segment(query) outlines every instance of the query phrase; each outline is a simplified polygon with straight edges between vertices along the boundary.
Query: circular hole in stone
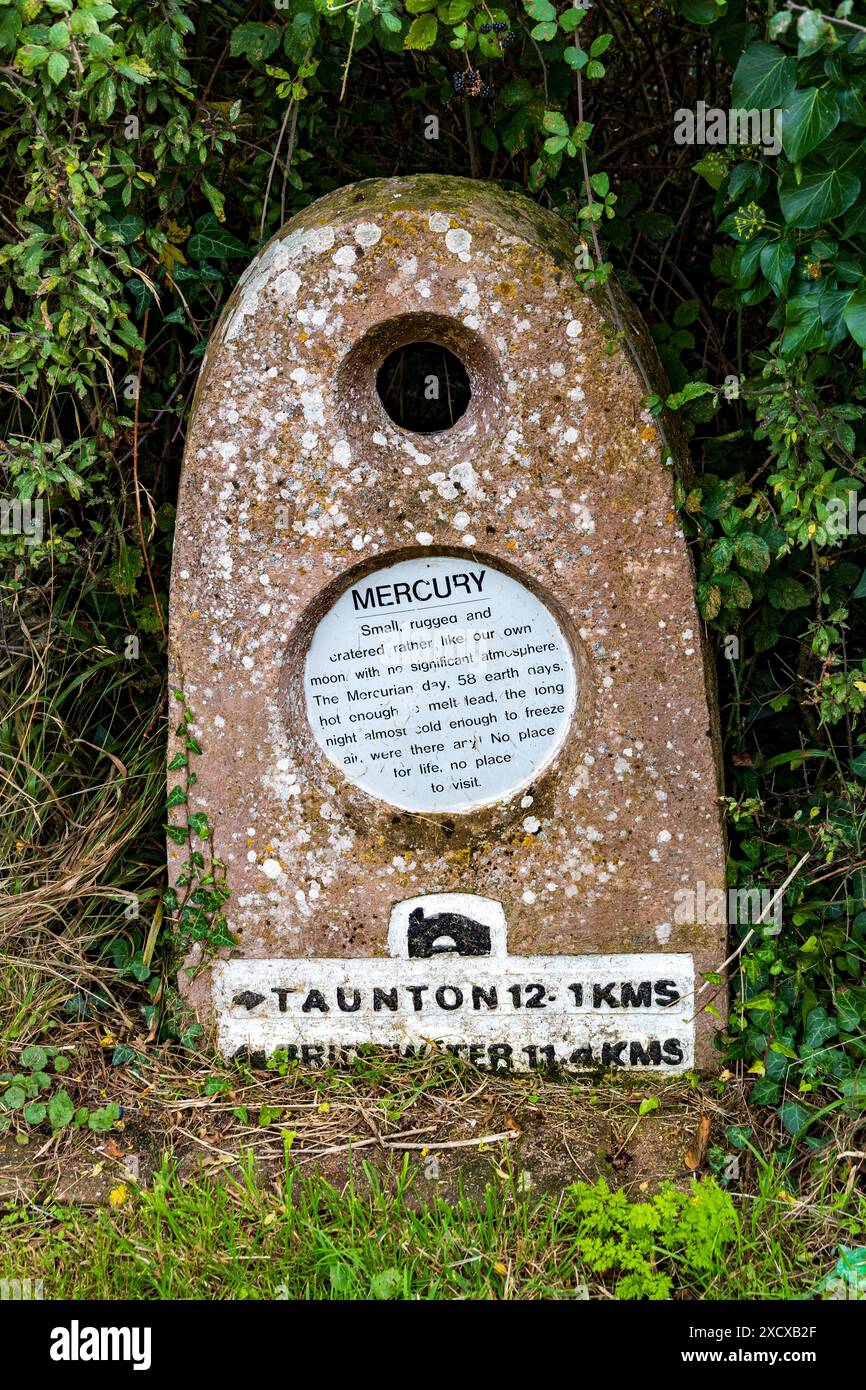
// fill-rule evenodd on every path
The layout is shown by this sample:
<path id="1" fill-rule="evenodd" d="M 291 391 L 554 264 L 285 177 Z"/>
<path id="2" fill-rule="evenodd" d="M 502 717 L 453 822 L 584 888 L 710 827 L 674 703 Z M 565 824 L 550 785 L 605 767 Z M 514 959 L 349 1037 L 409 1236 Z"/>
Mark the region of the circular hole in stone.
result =
<path id="1" fill-rule="evenodd" d="M 421 434 L 437 433 L 450 429 L 466 411 L 472 394 L 468 373 L 459 358 L 445 346 L 431 341 L 413 341 L 398 347 L 389 353 L 378 370 L 376 378 L 377 393 L 389 417 L 402 429 Z"/>

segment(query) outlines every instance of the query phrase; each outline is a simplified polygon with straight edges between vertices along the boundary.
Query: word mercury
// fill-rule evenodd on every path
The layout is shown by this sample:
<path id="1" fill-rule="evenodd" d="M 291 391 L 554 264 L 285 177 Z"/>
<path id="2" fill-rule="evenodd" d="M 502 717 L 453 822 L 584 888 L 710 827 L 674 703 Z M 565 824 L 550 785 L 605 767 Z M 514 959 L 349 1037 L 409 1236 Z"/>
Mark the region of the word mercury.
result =
<path id="1" fill-rule="evenodd" d="M 351 590 L 354 609 L 384 608 L 411 602 L 428 602 L 432 599 L 447 600 L 459 592 L 465 593 L 467 597 L 474 597 L 482 592 L 486 569 L 477 571 L 459 572 L 455 574 L 435 575 L 430 578 L 422 577 L 415 580 L 370 586 L 362 591 L 357 587 Z"/>

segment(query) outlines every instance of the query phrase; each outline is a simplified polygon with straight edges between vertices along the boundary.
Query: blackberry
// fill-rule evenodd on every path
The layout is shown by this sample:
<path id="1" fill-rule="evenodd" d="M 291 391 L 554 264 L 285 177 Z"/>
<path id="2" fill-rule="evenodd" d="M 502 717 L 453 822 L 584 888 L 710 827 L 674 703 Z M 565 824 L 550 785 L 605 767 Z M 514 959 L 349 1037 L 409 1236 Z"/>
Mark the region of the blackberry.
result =
<path id="1" fill-rule="evenodd" d="M 468 97 L 476 97 L 492 95 L 492 88 L 484 82 L 480 70 L 470 68 L 464 72 L 458 71 L 451 74 L 451 81 L 456 94 L 462 94 Z"/>
<path id="2" fill-rule="evenodd" d="M 508 23 L 503 21 L 495 21 L 497 22 L 486 23 L 479 28 L 479 34 L 484 35 L 493 34 L 501 38 L 505 44 L 509 44 L 515 40 L 516 36 L 509 28 Z"/>
<path id="3" fill-rule="evenodd" d="M 484 82 L 480 70 L 476 69 L 471 69 L 466 75 L 466 80 L 465 91 L 467 96 L 473 97 L 486 96 L 491 94 L 492 88 Z"/>

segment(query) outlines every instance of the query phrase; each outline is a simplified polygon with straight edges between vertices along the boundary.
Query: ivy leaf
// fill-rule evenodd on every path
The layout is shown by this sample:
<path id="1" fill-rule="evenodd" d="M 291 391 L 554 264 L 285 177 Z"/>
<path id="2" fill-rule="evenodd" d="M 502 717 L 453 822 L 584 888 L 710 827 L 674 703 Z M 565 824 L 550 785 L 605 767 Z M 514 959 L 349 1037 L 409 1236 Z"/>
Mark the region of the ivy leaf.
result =
<path id="1" fill-rule="evenodd" d="M 818 1005 L 811 1010 L 806 1020 L 804 1035 L 804 1040 L 808 1048 L 819 1048 L 831 1038 L 837 1036 L 838 1030 L 836 1021 L 828 1015 L 826 1008 L 822 1005 Z"/>
<path id="2" fill-rule="evenodd" d="M 832 93 L 820 88 L 807 88 L 793 92 L 782 109 L 781 135 L 784 152 L 791 161 L 799 161 L 823 141 L 838 124 L 840 117 L 839 105 Z"/>
<path id="3" fill-rule="evenodd" d="M 861 126 L 866 125 L 866 102 L 862 93 L 854 87 L 837 89 L 836 97 L 840 110 L 842 120 Z"/>
<path id="4" fill-rule="evenodd" d="M 845 324 L 851 336 L 860 347 L 866 348 L 866 280 L 863 280 L 848 300 L 843 316 Z"/>
<path id="5" fill-rule="evenodd" d="M 109 216 L 105 217 L 104 222 L 106 229 L 118 236 L 124 245 L 129 245 L 133 243 L 144 229 L 145 225 L 144 221 L 138 214 L 126 213 L 119 219 Z"/>
<path id="6" fill-rule="evenodd" d="M 825 339 L 825 331 L 821 316 L 819 295 L 815 293 L 805 293 L 790 300 L 787 306 L 785 329 L 782 341 L 782 352 L 784 356 L 789 357 L 823 346 Z"/>
<path id="7" fill-rule="evenodd" d="M 779 196 L 783 214 L 787 222 L 793 227 L 804 229 L 814 228 L 837 217 L 847 210 L 856 199 L 860 190 L 860 179 L 854 174 L 831 166 L 804 175 L 800 183 L 783 181 Z"/>
<path id="8" fill-rule="evenodd" d="M 794 1100 L 787 1100 L 779 1108 L 779 1116 L 787 1132 L 794 1136 L 807 1127 L 813 1116 L 813 1112 L 800 1103 Z"/>
<path id="9" fill-rule="evenodd" d="M 417 17 L 413 22 L 404 40 L 404 49 L 411 50 L 426 50 L 432 47 L 436 40 L 438 29 L 438 21 L 433 13 L 426 13 Z"/>
<path id="10" fill-rule="evenodd" d="M 724 161 L 717 152 L 713 151 L 692 166 L 694 171 L 700 174 L 715 191 L 719 189 L 727 174 L 727 167 Z"/>
<path id="11" fill-rule="evenodd" d="M 760 251 L 760 268 L 775 294 L 780 298 L 784 296 L 791 271 L 795 261 L 795 255 L 789 244 L 783 240 L 766 246 Z"/>
<path id="12" fill-rule="evenodd" d="M 755 1105 L 771 1105 L 778 1102 L 781 1091 L 780 1084 L 768 1077 L 758 1077 L 750 1092 L 750 1104 Z"/>
<path id="13" fill-rule="evenodd" d="M 731 107 L 764 110 L 782 106 L 796 85 L 797 62 L 795 58 L 774 45 L 763 42 L 752 43 L 741 57 L 734 74 L 731 91 Z"/>
<path id="14" fill-rule="evenodd" d="M 134 277 L 126 282 L 125 287 L 133 301 L 136 315 L 139 319 L 152 301 L 152 296 L 146 285 L 139 278 Z"/>
<path id="15" fill-rule="evenodd" d="M 735 1148 L 741 1150 L 745 1149 L 748 1145 L 752 1134 L 752 1130 L 750 1126 L 736 1125 L 728 1127 L 725 1131 L 725 1136 L 729 1143 Z"/>
<path id="16" fill-rule="evenodd" d="M 249 255 L 248 248 L 229 232 L 220 226 L 215 217 L 210 217 L 205 227 L 200 229 L 190 237 L 186 248 L 191 258 L 198 261 L 217 260 Z"/>

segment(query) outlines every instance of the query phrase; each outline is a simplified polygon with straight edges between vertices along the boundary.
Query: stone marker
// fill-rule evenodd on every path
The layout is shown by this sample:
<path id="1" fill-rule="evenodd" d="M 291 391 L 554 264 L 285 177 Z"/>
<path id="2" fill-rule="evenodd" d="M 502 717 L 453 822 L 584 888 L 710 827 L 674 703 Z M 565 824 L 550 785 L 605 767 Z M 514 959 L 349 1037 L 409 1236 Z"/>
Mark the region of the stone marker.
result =
<path id="1" fill-rule="evenodd" d="M 171 592 L 172 684 L 186 693 L 201 748 L 187 810 L 206 812 L 231 893 L 226 913 L 239 946 L 212 964 L 192 953 L 183 986 L 226 1053 L 283 1049 L 307 1062 L 340 1060 L 365 1041 L 419 1049 L 435 1041 L 491 1069 L 643 1067 L 664 1075 L 713 1062 L 712 1021 L 694 987 L 725 958 L 724 926 L 682 919 L 682 901 L 705 901 L 725 888 L 712 696 L 708 694 L 690 561 L 673 506 L 675 450 L 643 403 L 658 371 L 645 331 L 624 301 L 584 293 L 574 281 L 575 242 L 567 224 L 522 198 L 470 180 L 422 177 L 345 187 L 300 213 L 262 250 L 241 278 L 208 349 L 196 398 L 181 485 Z M 443 398 L 451 413 L 433 434 L 404 402 Z M 388 374 L 440 359 L 445 366 L 394 394 Z M 174 877 L 185 852 L 169 845 Z"/>

